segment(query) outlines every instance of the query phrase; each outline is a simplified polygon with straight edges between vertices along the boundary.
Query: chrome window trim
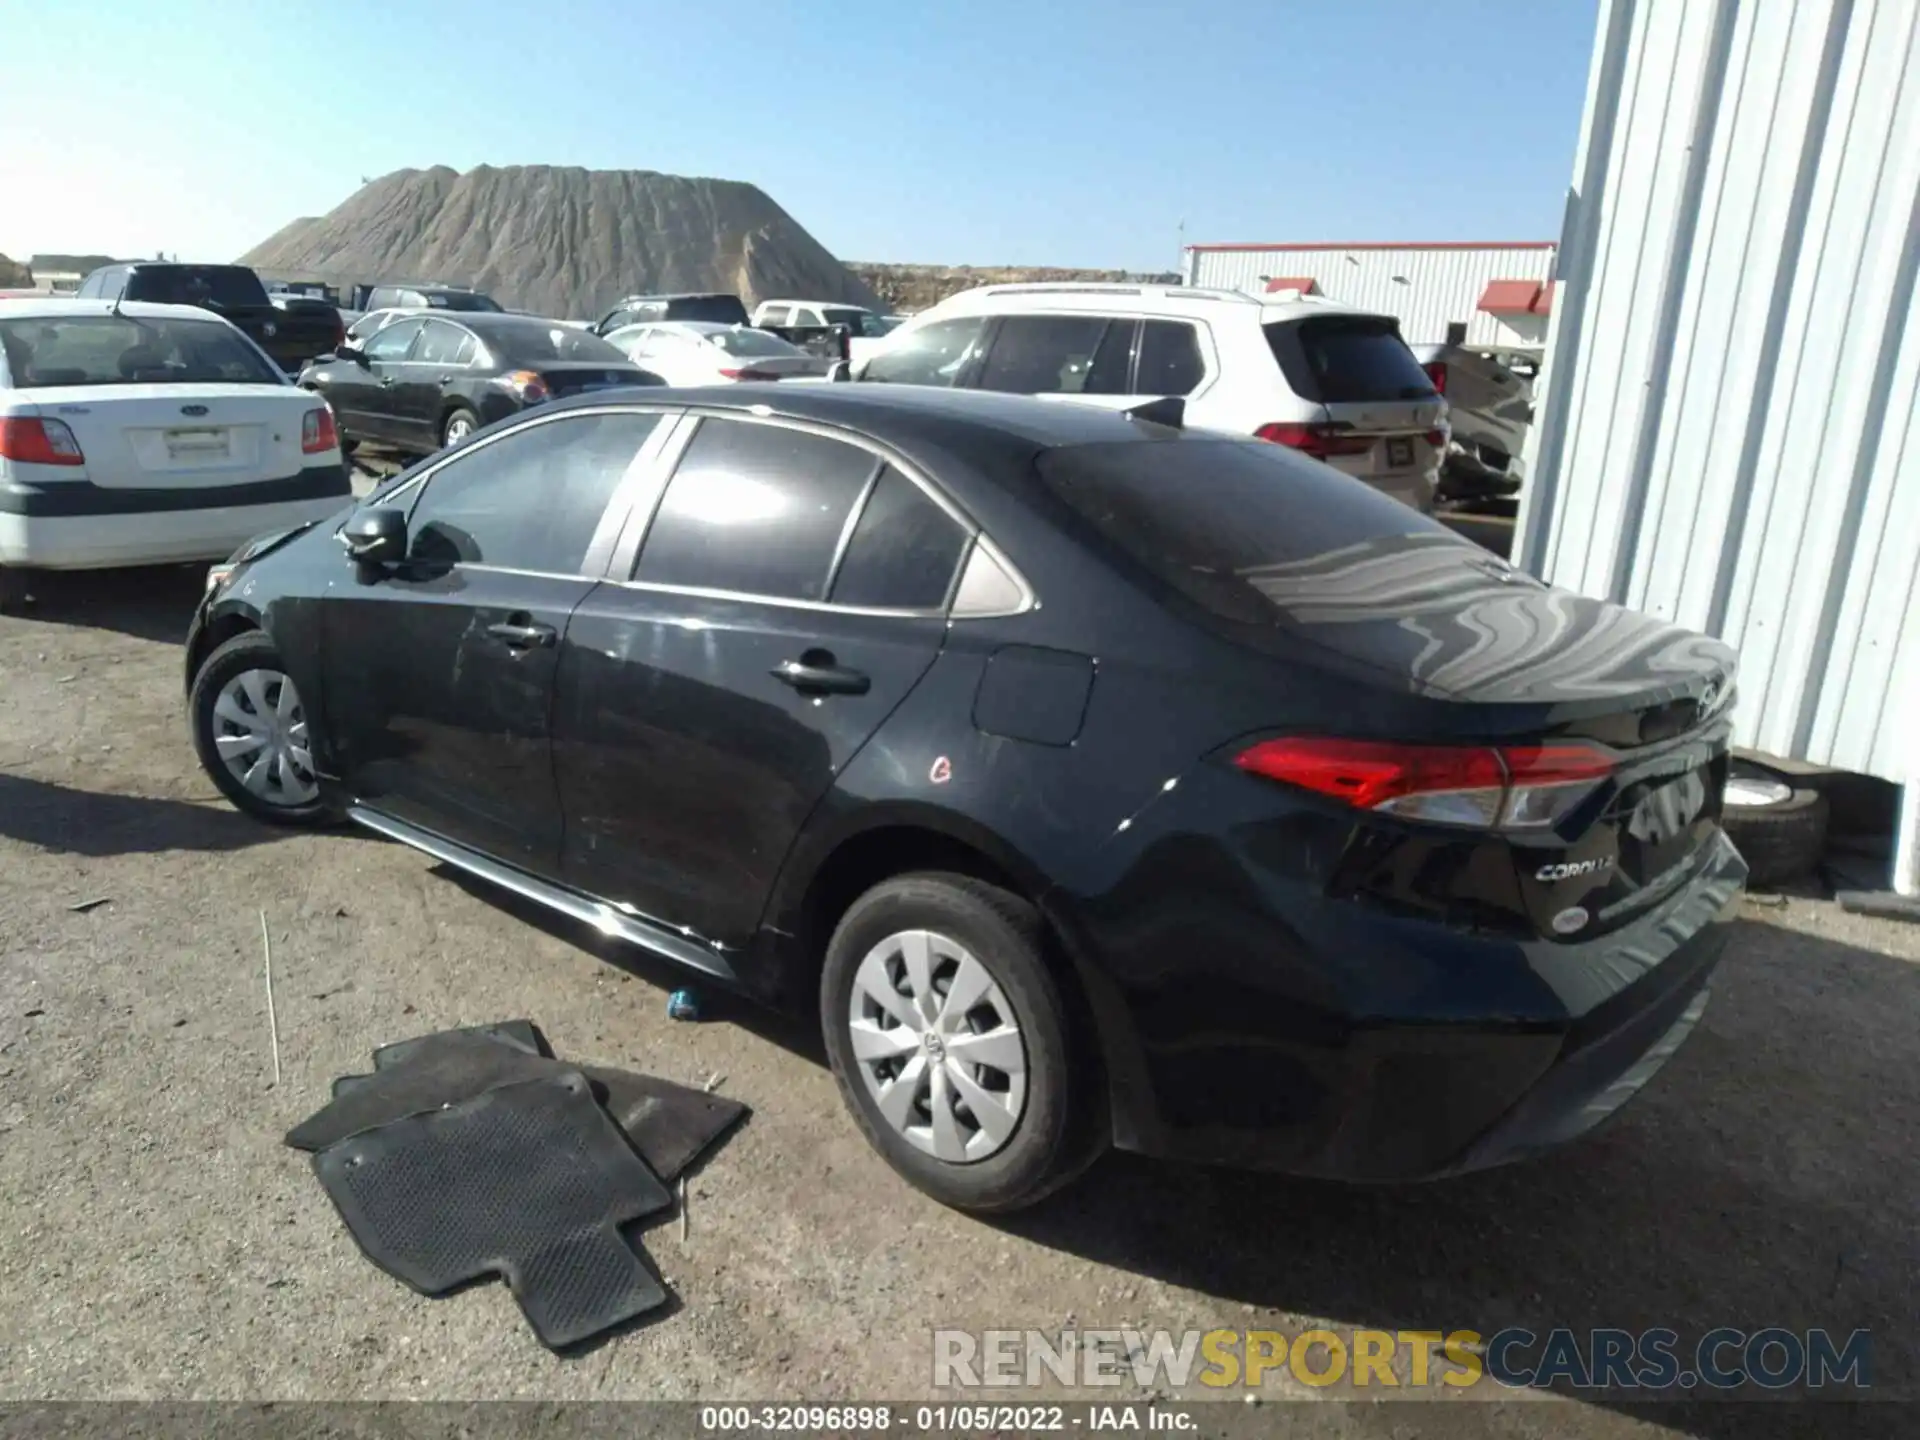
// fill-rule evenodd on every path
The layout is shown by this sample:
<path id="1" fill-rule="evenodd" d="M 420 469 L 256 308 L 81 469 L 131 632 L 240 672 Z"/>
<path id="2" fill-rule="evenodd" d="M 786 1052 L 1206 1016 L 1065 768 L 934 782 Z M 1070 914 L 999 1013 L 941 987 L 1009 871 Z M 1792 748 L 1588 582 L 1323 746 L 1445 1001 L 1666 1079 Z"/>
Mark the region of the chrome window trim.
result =
<path id="1" fill-rule="evenodd" d="M 831 602 L 831 597 L 856 529 L 870 500 L 887 468 L 885 460 L 876 459 L 867 477 L 851 506 L 831 557 L 822 593 L 823 601 Z M 963 540 L 963 554 L 972 547 Z"/>

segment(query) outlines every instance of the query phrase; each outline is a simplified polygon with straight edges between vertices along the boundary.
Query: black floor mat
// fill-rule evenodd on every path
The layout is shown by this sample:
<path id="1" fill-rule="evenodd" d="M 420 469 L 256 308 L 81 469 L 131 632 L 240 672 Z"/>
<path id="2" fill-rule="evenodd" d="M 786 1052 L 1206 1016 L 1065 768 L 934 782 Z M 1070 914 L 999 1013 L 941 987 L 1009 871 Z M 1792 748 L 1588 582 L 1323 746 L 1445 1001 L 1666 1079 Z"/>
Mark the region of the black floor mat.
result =
<path id="1" fill-rule="evenodd" d="M 520 1019 L 492 1024 L 432 1033 L 384 1045 L 375 1050 L 372 1057 L 375 1068 L 382 1069 L 404 1063 L 422 1048 L 444 1040 L 447 1036 L 473 1036 L 494 1040 L 535 1055 L 551 1056 L 552 1052 L 544 1037 L 530 1020 Z"/>
<path id="2" fill-rule="evenodd" d="M 577 1071 L 560 1075 L 496 1088 L 450 1107 L 401 1119 L 339 1142 L 314 1156 L 314 1170 L 361 1249 L 380 1268 L 425 1294 L 438 1295 L 491 1273 L 503 1275 L 537 1335 L 549 1348 L 564 1349 L 664 1303 L 665 1292 L 618 1229 L 669 1206 L 669 1192 L 632 1150 Z"/>
<path id="3" fill-rule="evenodd" d="M 442 1107 L 494 1087 L 578 1069 L 587 1075 L 598 1098 L 652 1170 L 668 1184 L 746 1114 L 744 1104 L 662 1079 L 608 1067 L 575 1066 L 526 1051 L 494 1032 L 508 1027 L 479 1027 L 418 1037 L 375 1051 L 376 1070 L 372 1074 L 340 1077 L 333 1084 L 334 1101 L 287 1133 L 284 1141 L 294 1149 L 316 1150 L 402 1117 Z M 401 1052 L 404 1064 L 382 1060 L 393 1052 Z"/>
<path id="4" fill-rule="evenodd" d="M 415 1041 L 408 1063 L 387 1066 L 363 1077 L 344 1077 L 357 1082 L 343 1088 L 336 1081 L 335 1096 L 326 1106 L 287 1132 L 284 1142 L 295 1149 L 313 1151 L 406 1116 L 439 1109 L 504 1085 L 573 1073 L 564 1063 L 473 1032 L 449 1032 Z"/>

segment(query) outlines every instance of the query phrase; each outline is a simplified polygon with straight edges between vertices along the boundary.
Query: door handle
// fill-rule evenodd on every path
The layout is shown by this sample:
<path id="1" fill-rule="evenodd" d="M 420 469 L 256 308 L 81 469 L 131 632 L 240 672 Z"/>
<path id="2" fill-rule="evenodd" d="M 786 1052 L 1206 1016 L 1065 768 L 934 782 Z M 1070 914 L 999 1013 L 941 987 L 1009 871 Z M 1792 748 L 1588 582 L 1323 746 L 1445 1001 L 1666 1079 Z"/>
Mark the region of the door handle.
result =
<path id="1" fill-rule="evenodd" d="M 808 651 L 798 660 L 783 660 L 769 672 L 774 678 L 804 694 L 822 695 L 829 694 L 860 695 L 868 693 L 872 681 L 865 673 L 837 664 L 831 655 L 820 651 Z"/>
<path id="2" fill-rule="evenodd" d="M 488 634 L 503 641 L 510 649 L 521 649 L 551 647 L 557 639 L 558 633 L 554 627 L 534 622 L 524 618 L 517 618 L 491 624 L 487 628 Z"/>
<path id="3" fill-rule="evenodd" d="M 378 382 L 381 388 L 391 388 L 396 382 L 395 378 L 390 376 L 383 376 Z"/>

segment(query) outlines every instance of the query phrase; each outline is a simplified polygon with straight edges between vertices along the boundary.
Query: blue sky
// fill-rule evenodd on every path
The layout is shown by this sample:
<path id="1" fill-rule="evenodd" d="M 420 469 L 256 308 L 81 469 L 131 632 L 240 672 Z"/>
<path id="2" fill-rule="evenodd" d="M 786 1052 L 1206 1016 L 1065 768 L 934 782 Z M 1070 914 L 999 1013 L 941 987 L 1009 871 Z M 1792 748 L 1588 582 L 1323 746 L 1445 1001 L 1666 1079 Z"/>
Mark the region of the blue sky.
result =
<path id="1" fill-rule="evenodd" d="M 297 216 L 328 211 L 367 178 L 407 166 L 548 163 L 718 176 L 758 183 L 841 259 L 1173 268 L 1187 242 L 1554 238 L 1571 169 L 1594 27 L 1596 0 L 1209 0 L 1183 5 L 1067 0 L 749 0 L 703 5 L 606 0 L 430 5 L 417 0 L 331 0 L 317 7 L 274 0 L 0 0 L 0 251 L 180 252 L 191 259 L 229 259 Z"/>

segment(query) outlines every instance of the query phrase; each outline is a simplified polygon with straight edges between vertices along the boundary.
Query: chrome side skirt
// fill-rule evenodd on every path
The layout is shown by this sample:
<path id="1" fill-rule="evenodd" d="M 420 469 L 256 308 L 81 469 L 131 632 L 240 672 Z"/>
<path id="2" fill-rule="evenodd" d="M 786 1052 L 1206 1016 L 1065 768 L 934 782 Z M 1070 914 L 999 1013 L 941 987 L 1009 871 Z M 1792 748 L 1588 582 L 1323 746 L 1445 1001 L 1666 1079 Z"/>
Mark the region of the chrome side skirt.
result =
<path id="1" fill-rule="evenodd" d="M 400 820 L 359 806 L 351 806 L 346 813 L 353 822 L 420 851 L 436 859 L 591 926 L 602 933 L 730 982 L 738 978 L 721 951 L 660 927 L 606 903 L 537 878 Z"/>

